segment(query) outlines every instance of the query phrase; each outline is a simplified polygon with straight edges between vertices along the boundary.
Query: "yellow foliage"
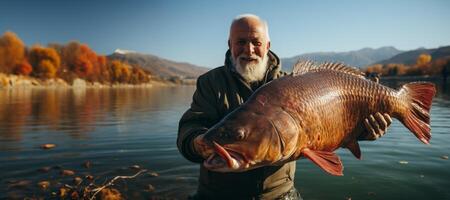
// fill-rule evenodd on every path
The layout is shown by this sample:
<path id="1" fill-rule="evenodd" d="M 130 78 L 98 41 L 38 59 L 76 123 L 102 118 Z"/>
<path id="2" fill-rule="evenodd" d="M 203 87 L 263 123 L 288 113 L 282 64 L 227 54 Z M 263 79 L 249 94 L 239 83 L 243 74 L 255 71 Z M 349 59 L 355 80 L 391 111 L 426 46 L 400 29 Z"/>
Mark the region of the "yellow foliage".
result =
<path id="1" fill-rule="evenodd" d="M 427 54 L 423 54 L 419 55 L 416 61 L 416 66 L 423 67 L 427 65 L 427 64 L 431 62 L 432 58 L 431 59 L 431 55 Z"/>
<path id="2" fill-rule="evenodd" d="M 56 74 L 57 69 L 53 63 L 49 60 L 42 60 L 38 65 L 36 69 L 37 73 L 38 73 L 38 77 L 47 78 L 54 78 Z"/>

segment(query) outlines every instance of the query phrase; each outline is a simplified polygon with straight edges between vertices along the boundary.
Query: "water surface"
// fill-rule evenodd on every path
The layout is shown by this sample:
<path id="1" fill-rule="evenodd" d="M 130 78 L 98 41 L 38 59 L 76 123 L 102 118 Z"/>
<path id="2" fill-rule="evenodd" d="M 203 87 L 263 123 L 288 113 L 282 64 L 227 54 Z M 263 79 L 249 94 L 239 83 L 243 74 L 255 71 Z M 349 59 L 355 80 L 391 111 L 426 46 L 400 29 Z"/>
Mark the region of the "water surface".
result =
<path id="1" fill-rule="evenodd" d="M 155 196 L 159 197 L 183 199 L 189 194 L 195 192 L 199 166 L 184 159 L 179 153 L 175 145 L 178 121 L 184 111 L 189 107 L 195 87 L 190 86 L 171 87 L 96 89 L 79 90 L 75 89 L 0 89 L 0 199 L 7 198 L 39 197 L 54 198 L 51 193 L 56 192 L 65 184 L 73 185 L 72 180 L 74 176 L 62 176 L 59 171 L 66 169 L 75 171 L 75 176 L 94 175 L 97 186 L 103 184 L 115 176 L 135 174 L 138 170 L 129 167 L 135 165 L 153 172 L 157 172 L 160 176 L 154 177 L 146 173 L 133 179 L 117 181 L 123 195 L 129 199 L 144 199 Z M 348 150 L 342 149 L 337 152 L 341 157 L 345 168 L 343 177 L 330 176 L 306 159 L 298 160 L 295 184 L 305 199 L 450 199 L 450 161 L 442 157 L 450 155 L 450 93 L 448 87 L 442 87 L 439 82 L 438 95 L 434 100 L 431 115 L 432 136 L 431 145 L 424 145 L 400 123 L 396 119 L 391 126 L 387 135 L 374 142 L 361 142 L 363 160 L 357 160 Z M 46 190 L 40 190 L 36 184 L 44 180 L 50 181 L 51 187 Z M 56 147 L 49 150 L 42 150 L 39 146 L 47 143 L 55 143 Z M 50 167 L 49 172 L 38 172 L 42 167 Z M 92 166 L 88 169 L 82 165 L 88 160 Z M 391 82 L 385 83 L 394 87 L 402 82 Z M 152 192 L 148 191 L 149 183 L 156 189 Z M 24 185 L 16 184 L 23 180 Z"/>

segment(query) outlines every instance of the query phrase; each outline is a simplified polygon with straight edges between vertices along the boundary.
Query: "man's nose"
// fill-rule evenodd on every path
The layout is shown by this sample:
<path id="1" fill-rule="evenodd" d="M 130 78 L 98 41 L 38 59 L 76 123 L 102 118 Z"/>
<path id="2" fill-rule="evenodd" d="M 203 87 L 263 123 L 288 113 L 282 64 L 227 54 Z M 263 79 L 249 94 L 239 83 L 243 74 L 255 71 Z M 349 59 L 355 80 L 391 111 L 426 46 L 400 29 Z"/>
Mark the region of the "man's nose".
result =
<path id="1" fill-rule="evenodd" d="M 253 55 L 255 51 L 254 52 L 254 48 L 255 46 L 250 42 L 248 42 L 244 47 L 244 53 L 247 55 Z"/>

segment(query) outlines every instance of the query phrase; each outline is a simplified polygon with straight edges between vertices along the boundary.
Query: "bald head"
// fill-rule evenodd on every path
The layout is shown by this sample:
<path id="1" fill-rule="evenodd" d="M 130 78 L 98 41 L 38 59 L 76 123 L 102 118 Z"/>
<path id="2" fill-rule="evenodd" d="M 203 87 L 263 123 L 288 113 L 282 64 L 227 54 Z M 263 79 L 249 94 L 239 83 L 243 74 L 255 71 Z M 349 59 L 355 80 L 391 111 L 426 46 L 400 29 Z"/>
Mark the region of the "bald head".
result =
<path id="1" fill-rule="evenodd" d="M 232 22 L 230 29 L 229 38 L 231 38 L 233 34 L 233 33 L 245 31 L 243 32 L 259 32 L 264 34 L 268 42 L 269 41 L 270 41 L 267 22 L 263 20 L 259 17 L 255 15 L 251 14 L 244 14 L 237 16 Z"/>

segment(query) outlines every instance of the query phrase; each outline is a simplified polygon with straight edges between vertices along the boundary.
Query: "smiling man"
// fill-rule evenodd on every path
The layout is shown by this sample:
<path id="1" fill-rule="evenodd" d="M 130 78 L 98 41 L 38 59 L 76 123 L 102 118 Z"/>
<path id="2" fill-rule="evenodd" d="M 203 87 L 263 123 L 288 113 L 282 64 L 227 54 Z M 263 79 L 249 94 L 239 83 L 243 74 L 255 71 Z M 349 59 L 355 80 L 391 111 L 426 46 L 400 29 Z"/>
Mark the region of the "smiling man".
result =
<path id="1" fill-rule="evenodd" d="M 205 149 L 198 142 L 209 128 L 213 126 L 229 113 L 240 106 L 251 96 L 254 91 L 266 83 L 286 75 L 286 73 L 280 71 L 281 67 L 280 60 L 277 55 L 270 50 L 270 41 L 267 23 L 255 15 L 245 14 L 235 18 L 231 24 L 228 43 L 229 49 L 226 54 L 225 65 L 211 70 L 198 78 L 196 91 L 193 96 L 193 101 L 190 108 L 185 112 L 180 121 L 177 142 L 177 146 L 184 157 L 193 162 L 202 163 L 214 154 L 211 150 Z M 201 164 L 198 191 L 191 199 L 301 199 L 300 195 L 294 187 L 295 161 L 279 166 L 266 166 L 243 172 L 236 173 L 228 172 L 217 172 L 209 171 Z M 366 139 L 373 140 L 383 135 L 386 129 L 391 122 L 390 118 L 377 113 L 374 117 L 367 119 L 366 128 L 368 133 Z"/>

